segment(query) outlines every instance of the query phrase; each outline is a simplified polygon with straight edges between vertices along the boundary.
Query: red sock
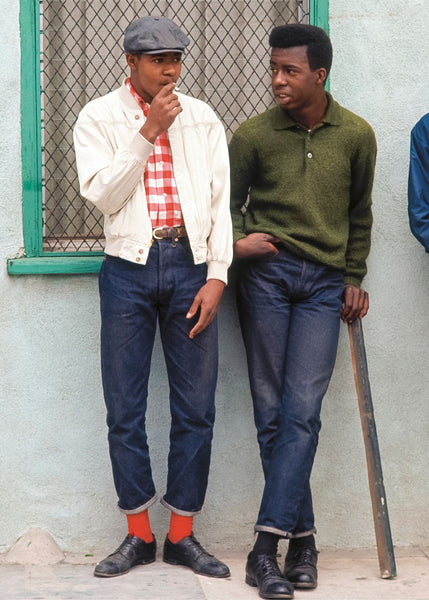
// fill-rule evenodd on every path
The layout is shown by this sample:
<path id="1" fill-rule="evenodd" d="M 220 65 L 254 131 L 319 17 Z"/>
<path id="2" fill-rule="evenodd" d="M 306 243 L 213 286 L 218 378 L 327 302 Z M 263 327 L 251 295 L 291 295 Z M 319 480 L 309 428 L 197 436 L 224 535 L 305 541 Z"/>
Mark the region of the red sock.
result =
<path id="1" fill-rule="evenodd" d="M 128 534 L 138 537 L 147 543 L 153 542 L 154 537 L 151 529 L 148 510 L 145 510 L 141 512 L 136 514 L 127 514 L 128 530 Z"/>
<path id="2" fill-rule="evenodd" d="M 171 512 L 170 525 L 168 535 L 168 539 L 173 543 L 177 543 L 185 537 L 190 536 L 192 532 L 193 524 L 193 516 L 184 516 Z"/>

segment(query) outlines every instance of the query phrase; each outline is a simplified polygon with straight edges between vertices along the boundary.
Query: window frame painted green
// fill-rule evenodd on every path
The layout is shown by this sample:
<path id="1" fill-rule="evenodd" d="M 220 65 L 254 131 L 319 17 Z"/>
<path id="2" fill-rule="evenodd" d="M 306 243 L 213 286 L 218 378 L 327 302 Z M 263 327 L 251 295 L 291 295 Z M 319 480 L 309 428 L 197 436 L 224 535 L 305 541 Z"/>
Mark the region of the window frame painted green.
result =
<path id="1" fill-rule="evenodd" d="M 8 273 L 12 275 L 39 274 L 74 274 L 95 273 L 99 271 L 103 256 L 102 252 L 75 252 L 59 253 L 43 251 L 42 226 L 42 164 L 41 143 L 40 32 L 39 0 L 20 0 L 21 67 L 21 117 L 22 201 L 24 250 L 22 255 L 8 260 Z M 310 22 L 323 28 L 329 33 L 329 0 L 310 0 Z"/>

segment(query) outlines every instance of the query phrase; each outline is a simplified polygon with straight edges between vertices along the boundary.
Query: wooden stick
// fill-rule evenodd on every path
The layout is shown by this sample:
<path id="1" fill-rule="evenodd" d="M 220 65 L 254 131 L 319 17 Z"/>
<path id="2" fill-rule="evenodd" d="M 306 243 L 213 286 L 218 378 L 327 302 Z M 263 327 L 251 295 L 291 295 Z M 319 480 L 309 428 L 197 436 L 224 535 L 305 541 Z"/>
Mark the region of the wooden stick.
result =
<path id="1" fill-rule="evenodd" d="M 359 408 L 365 448 L 369 486 L 371 498 L 380 573 L 382 578 L 396 578 L 396 567 L 389 520 L 386 497 L 384 486 L 381 462 L 368 371 L 361 319 L 358 319 L 348 325 L 348 331 L 350 340 L 352 361 Z"/>

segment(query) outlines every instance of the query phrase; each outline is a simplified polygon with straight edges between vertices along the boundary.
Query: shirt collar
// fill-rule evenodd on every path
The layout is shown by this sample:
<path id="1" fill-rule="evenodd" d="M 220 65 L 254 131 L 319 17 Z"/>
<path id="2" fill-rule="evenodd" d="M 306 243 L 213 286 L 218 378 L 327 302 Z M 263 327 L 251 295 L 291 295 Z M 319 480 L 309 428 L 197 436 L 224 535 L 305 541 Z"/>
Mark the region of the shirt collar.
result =
<path id="1" fill-rule="evenodd" d="M 335 101 L 330 93 L 326 92 L 328 103 L 327 111 L 321 123 L 337 126 L 341 124 L 341 116 L 340 105 Z M 289 114 L 289 113 L 278 106 L 273 109 L 273 125 L 274 129 L 286 129 L 296 127 L 297 123 Z"/>
<path id="2" fill-rule="evenodd" d="M 149 111 L 150 105 L 143 100 L 138 94 L 133 87 L 131 83 L 130 78 L 127 78 L 125 82 L 126 87 L 127 87 L 131 94 L 137 101 L 142 109 L 145 116 L 147 116 Z"/>

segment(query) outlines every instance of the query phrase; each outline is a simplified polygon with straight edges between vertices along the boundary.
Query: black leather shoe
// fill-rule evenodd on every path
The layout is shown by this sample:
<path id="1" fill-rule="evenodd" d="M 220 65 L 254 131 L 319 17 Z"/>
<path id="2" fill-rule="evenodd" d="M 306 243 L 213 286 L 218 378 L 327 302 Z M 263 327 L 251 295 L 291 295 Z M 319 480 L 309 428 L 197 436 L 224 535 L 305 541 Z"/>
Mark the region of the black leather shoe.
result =
<path id="1" fill-rule="evenodd" d="M 94 575 L 100 577 L 115 577 L 127 573 L 133 567 L 139 564 L 148 564 L 154 562 L 156 557 L 156 542 L 155 538 L 152 542 L 147 543 L 135 536 L 128 535 L 117 549 L 117 550 L 97 564 L 94 571 Z"/>
<path id="2" fill-rule="evenodd" d="M 163 559 L 166 563 L 190 567 L 196 574 L 212 577 L 223 578 L 230 576 L 230 571 L 227 566 L 205 550 L 195 538 L 192 534 L 184 538 L 174 545 L 167 537 L 164 544 Z"/>
<path id="3" fill-rule="evenodd" d="M 295 588 L 315 589 L 317 585 L 317 566 L 318 551 L 312 548 L 304 547 L 291 552 L 289 549 L 285 559 L 285 567 L 284 574 L 293 584 Z"/>
<path id="4" fill-rule="evenodd" d="M 252 587 L 258 587 L 260 597 L 266 599 L 288 599 L 293 598 L 294 592 L 294 585 L 282 576 L 275 555 L 249 553 L 247 561 L 245 582 Z"/>

